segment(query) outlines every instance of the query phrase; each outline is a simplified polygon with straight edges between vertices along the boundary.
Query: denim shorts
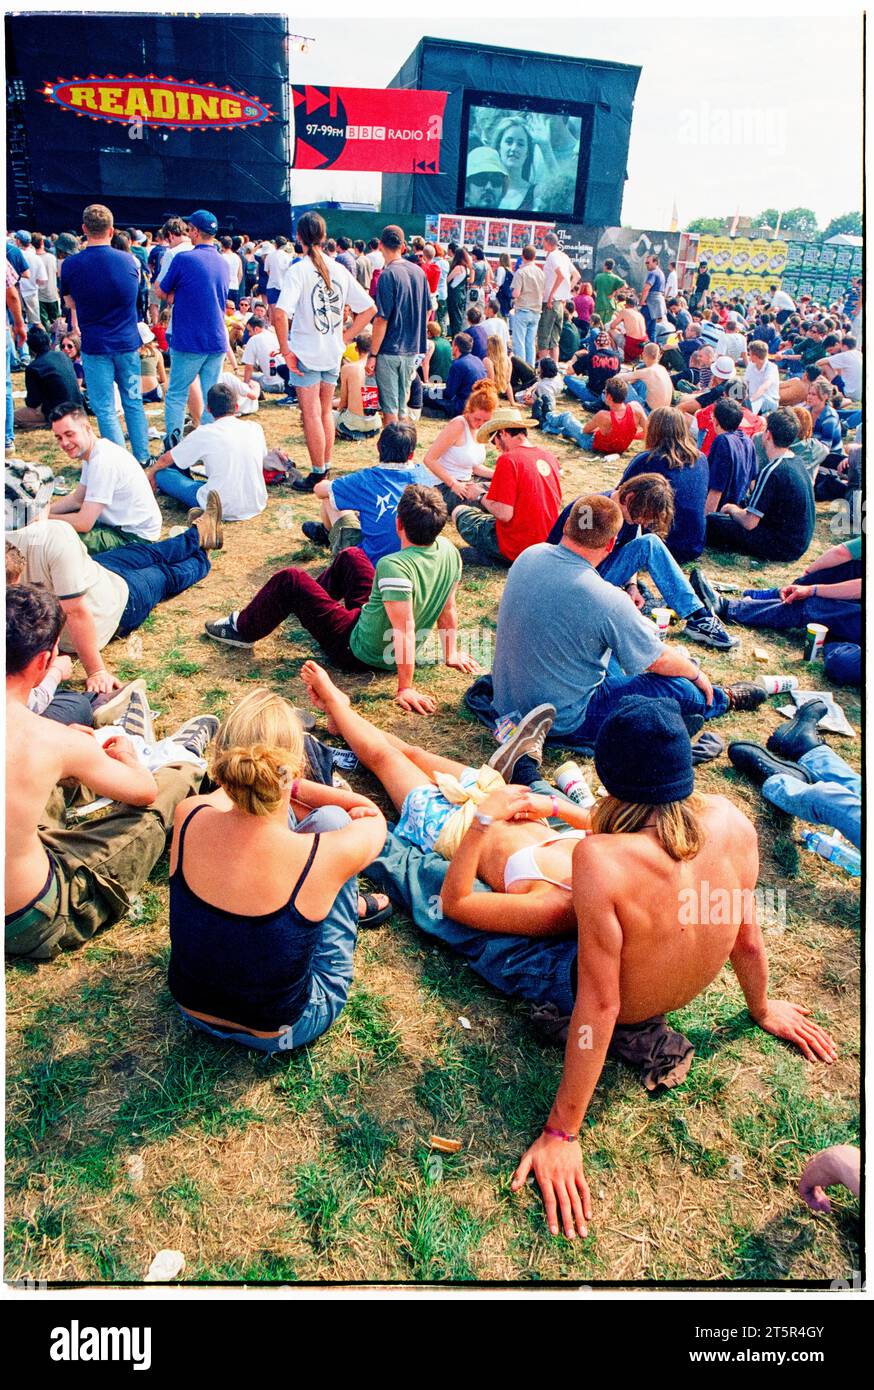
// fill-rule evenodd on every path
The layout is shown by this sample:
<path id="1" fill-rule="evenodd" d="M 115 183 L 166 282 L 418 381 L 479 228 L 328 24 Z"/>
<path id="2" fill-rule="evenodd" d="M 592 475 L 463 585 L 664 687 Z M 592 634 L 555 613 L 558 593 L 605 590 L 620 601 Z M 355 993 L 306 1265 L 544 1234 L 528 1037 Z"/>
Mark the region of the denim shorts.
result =
<path id="1" fill-rule="evenodd" d="M 309 368 L 298 358 L 298 369 L 299 375 L 289 370 L 289 385 L 293 385 L 296 389 L 318 386 L 325 384 L 335 385 L 339 375 L 339 363 L 336 368 L 324 370 L 315 370 Z"/>

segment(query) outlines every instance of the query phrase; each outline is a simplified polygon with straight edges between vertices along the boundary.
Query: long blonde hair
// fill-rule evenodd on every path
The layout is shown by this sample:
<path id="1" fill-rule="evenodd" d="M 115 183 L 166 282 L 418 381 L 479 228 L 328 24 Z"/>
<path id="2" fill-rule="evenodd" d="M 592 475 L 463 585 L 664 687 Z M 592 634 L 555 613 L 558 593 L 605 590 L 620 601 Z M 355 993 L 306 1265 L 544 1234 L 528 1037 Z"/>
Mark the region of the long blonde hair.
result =
<path id="1" fill-rule="evenodd" d="M 306 254 L 323 280 L 326 288 L 330 292 L 333 286 L 327 263 L 320 249 L 327 232 L 325 221 L 317 212 L 307 212 L 301 216 L 296 227 L 296 237 L 304 248 Z"/>
<path id="2" fill-rule="evenodd" d="M 676 860 L 690 860 L 696 857 L 705 842 L 699 818 L 705 804 L 701 796 L 694 793 L 686 799 L 655 806 L 627 802 L 608 794 L 599 800 L 591 811 L 591 824 L 594 832 L 600 834 L 634 833 L 648 823 L 654 828 L 660 845 L 670 857 Z"/>
<path id="3" fill-rule="evenodd" d="M 253 691 L 237 704 L 220 727 L 214 742 L 210 766 L 211 775 L 240 809 L 257 816 L 269 816 L 279 807 L 288 786 L 300 773 L 305 764 L 304 736 L 300 722 L 289 702 L 264 687 Z"/>
<path id="4" fill-rule="evenodd" d="M 494 380 L 499 396 L 505 395 L 510 383 L 510 361 L 502 342 L 496 335 L 491 335 L 488 340 L 487 351 L 488 358 L 492 363 L 494 371 Z"/>

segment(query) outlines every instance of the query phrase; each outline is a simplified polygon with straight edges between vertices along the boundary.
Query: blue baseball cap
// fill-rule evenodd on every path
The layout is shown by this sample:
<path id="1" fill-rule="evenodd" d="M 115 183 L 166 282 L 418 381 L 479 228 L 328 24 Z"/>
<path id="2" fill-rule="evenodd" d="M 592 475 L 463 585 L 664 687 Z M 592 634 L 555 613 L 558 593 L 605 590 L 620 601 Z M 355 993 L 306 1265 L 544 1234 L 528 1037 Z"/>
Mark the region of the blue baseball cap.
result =
<path id="1" fill-rule="evenodd" d="M 15 236 L 22 244 L 27 245 L 31 244 L 31 235 L 29 231 L 23 229 L 15 232 Z"/>
<path id="2" fill-rule="evenodd" d="M 185 220 L 188 224 L 209 235 L 215 235 L 218 230 L 218 222 L 215 216 L 207 210 L 199 209 L 186 217 Z"/>

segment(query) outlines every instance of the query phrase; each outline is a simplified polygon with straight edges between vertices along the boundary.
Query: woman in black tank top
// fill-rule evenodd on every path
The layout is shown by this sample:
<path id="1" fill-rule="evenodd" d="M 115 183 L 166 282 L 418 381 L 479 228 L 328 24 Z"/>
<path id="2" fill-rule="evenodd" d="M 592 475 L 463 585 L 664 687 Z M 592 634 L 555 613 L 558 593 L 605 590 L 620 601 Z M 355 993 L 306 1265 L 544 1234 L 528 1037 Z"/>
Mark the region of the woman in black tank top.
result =
<path id="1" fill-rule="evenodd" d="M 305 760 L 302 728 L 290 704 L 267 690 L 255 690 L 235 708 L 218 732 L 210 764 L 218 791 L 182 802 L 176 812 L 171 860 L 169 988 L 185 1019 L 203 1032 L 268 1052 L 287 1050 L 310 1041 L 326 1030 L 343 1009 L 352 979 L 352 958 L 358 927 L 356 874 L 376 857 L 384 843 L 387 826 L 377 807 L 365 797 L 298 778 Z M 305 816 L 290 830 L 289 817 Z"/>

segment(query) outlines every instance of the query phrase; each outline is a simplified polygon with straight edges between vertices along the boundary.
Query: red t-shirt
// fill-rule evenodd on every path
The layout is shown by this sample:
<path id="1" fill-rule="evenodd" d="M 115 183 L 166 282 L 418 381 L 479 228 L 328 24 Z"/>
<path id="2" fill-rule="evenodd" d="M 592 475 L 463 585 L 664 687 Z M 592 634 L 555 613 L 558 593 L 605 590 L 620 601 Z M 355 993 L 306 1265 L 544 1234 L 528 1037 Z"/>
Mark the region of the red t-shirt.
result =
<path id="1" fill-rule="evenodd" d="M 429 289 L 432 294 L 436 294 L 440 279 L 440 270 L 434 261 L 430 261 L 422 260 L 420 263 L 428 281 Z"/>
<path id="2" fill-rule="evenodd" d="M 611 413 L 610 424 L 606 430 L 596 429 L 593 436 L 593 451 L 606 454 L 613 453 L 623 453 L 633 440 L 637 431 L 637 423 L 632 406 L 626 403 L 624 415 L 618 419 Z"/>
<path id="3" fill-rule="evenodd" d="M 496 524 L 498 546 L 503 556 L 512 561 L 526 548 L 545 541 L 557 518 L 561 507 L 561 492 L 558 460 L 536 440 L 531 446 L 522 443 L 499 457 L 487 494 L 488 500 L 514 507 L 513 518 L 507 524 L 498 520 Z"/>

